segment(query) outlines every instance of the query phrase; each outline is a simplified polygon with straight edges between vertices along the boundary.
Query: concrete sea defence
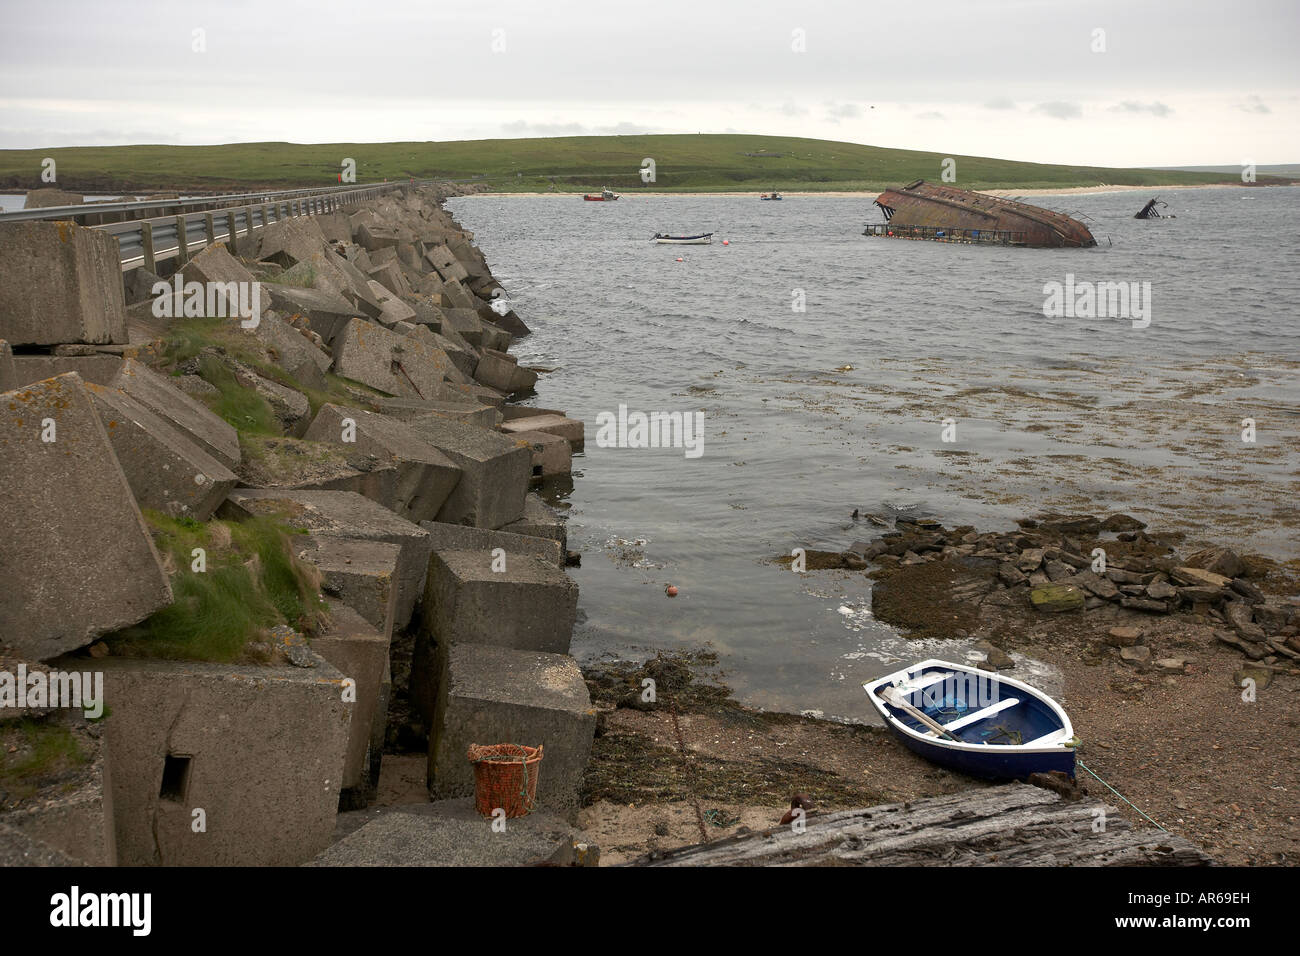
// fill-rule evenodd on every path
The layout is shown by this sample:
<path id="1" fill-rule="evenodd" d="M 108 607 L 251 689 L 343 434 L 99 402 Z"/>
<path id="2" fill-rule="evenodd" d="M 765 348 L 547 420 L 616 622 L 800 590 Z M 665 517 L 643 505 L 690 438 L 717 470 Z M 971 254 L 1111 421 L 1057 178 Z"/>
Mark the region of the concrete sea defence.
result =
<path id="1" fill-rule="evenodd" d="M 237 256 L 217 242 L 167 265 L 121 273 L 111 235 L 63 221 L 0 225 L 0 482 L 10 502 L 0 523 L 0 860 L 135 865 L 333 865 L 357 858 L 391 863 L 403 827 L 448 834 L 471 827 L 464 800 L 473 791 L 470 744 L 543 744 L 537 823 L 519 827 L 517 842 L 481 840 L 483 856 L 467 861 L 464 840 L 449 840 L 445 862 L 431 843 L 410 859 L 424 864 L 530 860 L 564 854 L 596 725 L 587 687 L 569 651 L 578 587 L 567 575 L 563 522 L 536 492 L 582 449 L 583 425 L 560 410 L 515 404 L 534 393 L 539 377 L 508 351 L 528 326 L 506 307 L 482 254 L 441 205 L 446 189 L 413 186 L 348 210 L 273 223 L 239 240 Z M 431 802 L 418 814 L 344 825 L 344 816 L 373 802 L 386 747 L 425 752 Z M 348 852 L 325 852 L 345 836 Z"/>

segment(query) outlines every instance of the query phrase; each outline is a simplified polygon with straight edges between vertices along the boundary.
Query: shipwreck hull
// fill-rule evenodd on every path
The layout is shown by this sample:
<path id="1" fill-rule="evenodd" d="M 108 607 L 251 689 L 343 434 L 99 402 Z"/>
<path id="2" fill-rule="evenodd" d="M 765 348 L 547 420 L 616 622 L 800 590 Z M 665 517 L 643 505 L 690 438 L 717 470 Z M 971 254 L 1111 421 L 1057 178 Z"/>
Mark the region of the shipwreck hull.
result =
<path id="1" fill-rule="evenodd" d="M 1085 225 L 1065 214 L 1017 202 L 920 180 L 903 187 L 885 190 L 876 200 L 887 222 L 869 227 L 866 234 L 945 241 L 989 243 L 1053 248 L 1095 246 L 1097 242 Z"/>

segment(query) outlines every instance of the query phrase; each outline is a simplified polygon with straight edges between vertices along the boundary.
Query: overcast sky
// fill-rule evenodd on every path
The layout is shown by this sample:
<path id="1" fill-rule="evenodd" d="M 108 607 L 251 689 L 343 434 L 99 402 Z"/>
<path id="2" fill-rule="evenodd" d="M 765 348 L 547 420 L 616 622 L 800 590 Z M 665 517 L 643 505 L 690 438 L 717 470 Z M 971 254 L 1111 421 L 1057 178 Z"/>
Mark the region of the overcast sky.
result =
<path id="1" fill-rule="evenodd" d="M 418 141 L 617 132 L 742 132 L 792 135 L 1021 160 L 1118 166 L 1299 162 L 1300 86 L 1296 49 L 1300 26 L 1298 0 L 1089 0 L 925 0 L 921 2 L 712 0 L 616 2 L 445 0 L 222 0 L 216 3 L 175 0 L 0 0 L 0 148 L 145 143 Z"/>

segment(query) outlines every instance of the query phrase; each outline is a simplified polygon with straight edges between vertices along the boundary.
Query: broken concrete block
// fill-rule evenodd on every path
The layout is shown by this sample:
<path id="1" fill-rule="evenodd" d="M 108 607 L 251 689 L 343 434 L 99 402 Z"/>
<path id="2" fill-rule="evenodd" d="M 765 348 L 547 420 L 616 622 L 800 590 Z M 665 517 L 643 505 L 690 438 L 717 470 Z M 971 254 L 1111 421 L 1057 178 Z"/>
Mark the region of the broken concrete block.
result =
<path id="1" fill-rule="evenodd" d="M 274 261 L 286 269 L 300 262 L 309 262 L 315 254 L 328 251 L 328 241 L 316 217 L 297 217 L 269 223 L 261 232 L 261 246 L 258 258 L 264 261 Z"/>
<path id="2" fill-rule="evenodd" d="M 424 595 L 424 629 L 437 640 L 487 644 L 561 654 L 568 652 L 577 607 L 578 587 L 553 560 L 489 549 L 435 551 L 431 559 Z"/>
<path id="3" fill-rule="evenodd" d="M 563 546 L 558 542 L 551 539 L 439 522 L 424 521 L 419 525 L 429 532 L 433 551 L 481 551 L 487 553 L 499 548 L 510 554 L 528 555 L 542 559 L 559 567 L 564 567 L 565 557 Z"/>
<path id="4" fill-rule="evenodd" d="M 113 711 L 105 727 L 119 864 L 123 865 L 294 866 L 314 857 L 331 842 L 349 739 L 351 705 L 343 701 L 342 675 L 321 658 L 316 668 L 247 666 L 108 657 L 95 663 L 104 673 L 105 696 Z M 207 832 L 193 832 L 193 808 L 203 808 Z"/>
<path id="5" fill-rule="evenodd" d="M 342 693 L 345 703 L 350 703 L 352 710 L 343 772 L 341 797 L 344 805 L 365 806 L 371 794 L 369 753 L 374 722 L 386 720 L 386 711 L 380 714 L 381 684 L 389 653 L 389 639 L 346 604 L 329 600 L 330 621 L 322 632 L 312 639 L 311 648 L 337 669 L 345 681 L 352 680 L 352 696 Z"/>
<path id="6" fill-rule="evenodd" d="M 435 797 L 467 796 L 474 793 L 474 772 L 466 757 L 469 745 L 486 741 L 516 743 L 544 747 L 537 780 L 537 807 L 573 818 L 576 812 L 595 727 L 595 716 L 583 677 L 575 661 L 569 656 L 475 644 L 452 643 L 443 655 L 442 686 L 429 753 L 429 787 Z"/>
<path id="7" fill-rule="evenodd" d="M 508 416 L 501 426 L 502 432 L 511 433 L 538 431 L 556 435 L 569 441 L 574 451 L 578 452 L 583 450 L 585 433 L 584 424 L 581 420 L 572 419 L 558 415 L 538 415 L 540 416 L 510 419 Z"/>
<path id="8" fill-rule="evenodd" d="M 37 661 L 85 646 L 101 634 L 134 624 L 172 602 L 172 592 L 149 532 L 87 388 L 74 372 L 0 394 L 0 486 L 6 494 L 6 532 L 0 539 L 0 633 L 21 654 Z"/>
<path id="9" fill-rule="evenodd" d="M 232 470 L 237 469 L 241 457 L 238 434 L 234 428 L 203 405 L 169 383 L 167 379 L 132 359 L 126 359 L 115 377 L 108 383 L 108 387 L 120 389 L 136 401 L 180 430 L 210 455 Z"/>
<path id="10" fill-rule="evenodd" d="M 401 550 L 399 566 L 395 579 L 397 592 L 394 614 L 394 628 L 405 628 L 424 586 L 431 546 L 428 532 L 369 499 L 355 493 L 342 491 L 290 491 L 235 488 L 219 511 L 220 516 L 238 518 L 255 515 L 282 514 L 313 535 L 387 542 L 398 545 Z"/>
<path id="11" fill-rule="evenodd" d="M 327 403 L 321 407 L 304 436 L 310 440 L 354 445 L 361 454 L 374 455 L 382 461 L 391 461 L 397 466 L 397 514 L 411 521 L 429 520 L 439 513 L 461 480 L 461 470 L 455 462 L 424 439 L 418 431 L 399 421 L 382 414 Z"/>
<path id="12" fill-rule="evenodd" d="M 568 441 L 551 433 L 532 431 L 511 433 L 517 441 L 527 442 L 532 456 L 532 474 L 534 478 L 571 474 L 571 460 L 572 450 Z"/>
<path id="13" fill-rule="evenodd" d="M 523 515 L 520 519 L 505 526 L 501 529 L 512 533 L 547 538 L 557 541 L 564 547 L 567 542 L 567 530 L 565 521 L 537 494 L 529 493 L 525 498 Z"/>
<path id="14" fill-rule="evenodd" d="M 438 416 L 425 415 L 411 421 L 409 427 L 426 441 L 444 453 L 461 471 L 461 478 L 437 514 L 436 520 L 488 528 L 498 528 L 520 517 L 531 473 L 531 451 L 498 433 Z"/>
<path id="15" fill-rule="evenodd" d="M 4 280 L 0 285 L 0 337 L 14 346 L 78 342 L 95 343 L 128 343 L 126 312 L 117 240 L 108 233 L 67 222 L 28 221 L 0 223 L 0 261 L 4 261 Z"/>
<path id="16" fill-rule="evenodd" d="M 234 473 L 165 421 L 122 391 L 86 383 L 123 472 L 140 507 L 154 509 L 176 517 L 186 516 L 202 521 L 209 518 L 239 479 Z"/>
<path id="17" fill-rule="evenodd" d="M 400 570 L 401 548 L 397 545 L 382 541 L 370 541 L 306 535 L 295 539 L 294 546 L 299 558 L 316 566 L 322 577 L 321 591 L 325 594 L 340 601 L 355 611 L 387 638 L 391 638 L 396 605 L 395 581 Z"/>

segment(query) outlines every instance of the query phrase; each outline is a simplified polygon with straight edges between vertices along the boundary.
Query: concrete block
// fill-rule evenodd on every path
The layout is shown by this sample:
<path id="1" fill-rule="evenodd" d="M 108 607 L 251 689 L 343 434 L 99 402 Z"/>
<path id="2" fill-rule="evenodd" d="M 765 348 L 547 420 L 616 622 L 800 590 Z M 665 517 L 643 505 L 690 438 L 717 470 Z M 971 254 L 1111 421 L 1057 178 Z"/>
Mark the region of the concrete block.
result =
<path id="1" fill-rule="evenodd" d="M 595 728 L 595 715 L 578 664 L 569 656 L 476 644 L 452 643 L 443 655 L 443 684 L 429 754 L 429 785 L 434 797 L 472 796 L 474 789 L 473 769 L 465 754 L 471 744 L 515 743 L 545 748 L 537 779 L 537 808 L 572 818 L 576 813 Z"/>
<path id="2" fill-rule="evenodd" d="M 209 518 L 238 480 L 235 474 L 179 431 L 122 391 L 92 384 L 86 384 L 113 448 L 114 452 L 138 505 L 176 516 L 186 516 L 202 521 Z"/>
<path id="3" fill-rule="evenodd" d="M 409 427 L 430 444 L 444 453 L 461 471 L 461 478 L 436 516 L 435 520 L 496 529 L 520 516 L 531 473 L 531 451 L 502 434 L 438 416 L 426 415 L 411 421 Z"/>
<path id="4" fill-rule="evenodd" d="M 501 392 L 488 386 L 476 384 L 463 384 L 451 383 L 450 387 L 468 399 L 482 404 L 491 405 L 499 409 L 504 409 L 506 396 Z"/>
<path id="5" fill-rule="evenodd" d="M 323 289 L 301 288 L 270 283 L 263 283 L 263 293 L 268 295 L 272 306 L 290 320 L 298 316 L 306 318 L 311 329 L 321 336 L 327 343 L 332 343 L 336 335 L 359 313 L 352 303 L 339 294 Z"/>
<path id="6" fill-rule="evenodd" d="M 443 329 L 452 329 L 471 346 L 477 349 L 482 349 L 487 344 L 484 340 L 485 330 L 484 324 L 473 309 L 449 307 L 441 309 L 444 320 Z"/>
<path id="7" fill-rule="evenodd" d="M 4 488 L 6 523 L 0 545 L 0 634 L 22 655 L 38 661 L 85 646 L 101 634 L 136 623 L 172 601 L 172 592 L 151 538 L 88 390 L 74 372 L 0 395 L 0 488 Z M 42 441 L 52 421 L 55 441 Z"/>
<path id="8" fill-rule="evenodd" d="M 394 464 L 378 460 L 359 453 L 351 446 L 275 436 L 246 436 L 245 442 L 249 452 L 237 472 L 244 486 L 261 489 L 350 491 L 365 496 L 390 511 L 397 507 L 397 470 Z"/>
<path id="9" fill-rule="evenodd" d="M 208 300 L 208 289 L 213 290 L 214 297 L 224 303 L 225 315 L 233 320 L 251 320 L 251 316 L 240 310 L 241 300 L 251 307 L 254 277 L 240 262 L 230 255 L 224 243 L 218 243 L 207 247 L 185 263 L 181 271 L 186 282 L 197 282 L 205 286 L 204 301 Z M 267 302 L 258 302 L 259 308 L 266 308 Z"/>
<path id="10" fill-rule="evenodd" d="M 565 567 L 564 549 L 558 542 L 552 539 L 439 522 L 424 521 L 419 525 L 430 533 L 433 551 L 480 551 L 489 553 L 499 547 L 509 554 L 520 554 L 539 558 L 558 567 Z"/>
<path id="11" fill-rule="evenodd" d="M 8 391 L 23 383 L 17 382 L 12 351 L 11 347 L 7 341 L 0 339 L 0 392 Z"/>
<path id="12" fill-rule="evenodd" d="M 508 415 L 501 425 L 502 432 L 513 433 L 539 431 L 553 434 L 568 440 L 576 453 L 584 448 L 584 423 L 580 420 L 567 418 L 560 415 L 544 414 L 536 416 L 511 419 Z"/>
<path id="13" fill-rule="evenodd" d="M 76 372 L 84 382 L 105 385 L 111 382 L 121 370 L 123 361 L 119 356 L 103 353 L 88 355 L 21 355 L 13 357 L 11 373 L 14 388 L 40 381 L 70 372 Z"/>
<path id="14" fill-rule="evenodd" d="M 539 810 L 512 820 L 504 831 L 494 832 L 483 817 L 478 814 L 470 797 L 419 804 L 403 805 L 339 814 L 339 840 L 305 866 L 319 867 L 517 867 L 541 865 L 567 865 L 572 858 L 575 835 L 563 816 Z"/>
<path id="15" fill-rule="evenodd" d="M 526 431 L 512 433 L 515 440 L 527 442 L 532 456 L 532 477 L 537 478 L 571 474 L 571 460 L 572 450 L 568 440 L 546 432 Z"/>
<path id="16" fill-rule="evenodd" d="M 370 223 L 363 222 L 354 231 L 356 242 L 369 252 L 373 252 L 385 246 L 396 246 L 403 241 L 402 236 L 395 230 Z"/>
<path id="17" fill-rule="evenodd" d="M 251 515 L 284 514 L 297 526 L 306 528 L 311 535 L 372 541 L 385 541 L 400 546 L 400 558 L 395 580 L 397 594 L 394 613 L 394 628 L 399 629 L 405 627 L 423 590 L 431 547 L 429 532 L 359 494 L 343 491 L 289 491 L 235 488 L 219 511 L 220 516 L 237 518 Z"/>
<path id="18" fill-rule="evenodd" d="M 415 329 L 407 333 L 408 337 L 416 338 L 443 350 L 468 381 L 471 377 L 479 361 L 478 351 L 471 347 L 453 331 L 454 340 L 434 330 L 434 325 L 423 322 L 429 315 L 421 314 L 420 303 L 415 306 L 417 313 Z M 425 309 L 432 309 L 432 306 L 424 306 Z"/>
<path id="19" fill-rule="evenodd" d="M 426 248 L 425 257 L 429 263 L 433 266 L 444 281 L 452 280 L 463 281 L 469 279 L 469 274 L 450 249 L 445 245 L 433 245 Z"/>
<path id="20" fill-rule="evenodd" d="M 28 191 L 25 195 L 24 209 L 48 208 L 83 204 L 85 200 L 82 194 L 63 190 L 53 187 L 44 187 Z"/>
<path id="21" fill-rule="evenodd" d="M 46 843 L 6 824 L 0 816 L 0 867 L 8 868 L 21 867 L 52 867 L 69 868 L 83 865 L 81 861 Z"/>
<path id="22" fill-rule="evenodd" d="M 350 224 L 345 214 L 337 210 L 332 212 L 315 215 L 313 219 L 319 227 L 322 234 L 327 241 L 346 243 L 350 243 L 352 239 Z"/>
<path id="23" fill-rule="evenodd" d="M 523 517 L 501 529 L 518 534 L 547 538 L 557 541 L 564 547 L 567 542 L 566 522 L 535 493 L 529 493 L 525 500 Z"/>
<path id="24" fill-rule="evenodd" d="M 0 222 L 0 259 L 4 264 L 4 281 L 0 283 L 0 337 L 14 346 L 54 344 L 72 342 L 124 344 L 128 342 L 125 304 L 117 240 L 105 232 L 65 222 Z"/>
<path id="25" fill-rule="evenodd" d="M 262 344 L 267 361 L 285 370 L 298 384 L 320 390 L 326 390 L 328 385 L 325 375 L 331 364 L 332 358 L 301 332 L 268 309 L 264 309 L 259 324 L 253 329 L 241 329 L 242 334 L 254 337 Z"/>
<path id="26" fill-rule="evenodd" d="M 396 607 L 396 581 L 401 569 L 401 548 L 397 545 L 382 541 L 371 541 L 306 535 L 295 538 L 294 545 L 298 557 L 316 566 L 322 577 L 321 592 L 350 607 L 387 639 L 391 638 Z"/>
<path id="27" fill-rule="evenodd" d="M 500 413 L 493 407 L 466 401 L 449 399 L 433 401 L 404 398 L 379 398 L 376 403 L 382 413 L 396 419 L 406 422 L 431 414 L 494 430 L 500 419 Z"/>
<path id="28" fill-rule="evenodd" d="M 393 260 L 371 268 L 365 272 L 369 279 L 371 289 L 383 305 L 384 297 L 409 295 L 411 290 L 397 261 Z"/>
<path id="29" fill-rule="evenodd" d="M 284 433 L 295 438 L 301 436 L 309 424 L 311 416 L 310 402 L 303 393 L 266 378 L 255 369 L 243 364 L 224 352 L 210 347 L 200 351 L 200 357 L 225 369 L 241 387 L 253 391 L 267 403 Z"/>
<path id="30" fill-rule="evenodd" d="M 328 601 L 331 619 L 322 632 L 312 639 L 311 648 L 332 665 L 346 679 L 353 680 L 354 699 L 350 701 L 345 693 L 344 701 L 352 706 L 342 784 L 344 804 L 365 805 L 373 793 L 370 783 L 370 749 L 374 723 L 386 721 L 386 711 L 380 712 L 382 678 L 388 661 L 389 639 L 345 603 Z"/>
<path id="31" fill-rule="evenodd" d="M 402 336 L 376 324 L 354 319 L 334 341 L 334 368 L 336 373 L 391 395 L 421 398 L 433 398 L 445 395 L 443 381 L 464 382 L 465 377 L 442 350 L 406 336 Z"/>
<path id="32" fill-rule="evenodd" d="M 207 453 L 232 470 L 237 470 L 241 456 L 237 431 L 198 401 L 171 385 L 166 379 L 135 360 L 126 359 L 115 377 L 108 383 L 109 387 L 121 389 L 133 399 L 183 432 Z"/>
<path id="33" fill-rule="evenodd" d="M 517 361 L 513 356 L 485 347 L 473 374 L 477 380 L 507 394 L 532 391 L 535 387 L 538 376 L 535 371 L 518 366 Z"/>
<path id="34" fill-rule="evenodd" d="M 306 439 L 325 442 L 354 444 L 358 453 L 377 456 L 381 461 L 391 461 L 397 468 L 397 514 L 411 521 L 429 520 L 439 513 L 461 479 L 461 469 L 453 460 L 424 439 L 419 432 L 400 421 L 383 414 L 327 403 L 321 407 L 305 435 Z"/>
<path id="35" fill-rule="evenodd" d="M 400 299 L 396 293 L 372 278 L 368 283 L 370 290 L 381 306 L 382 311 L 376 320 L 382 325 L 389 328 L 400 322 L 412 322 L 416 317 L 415 310 Z"/>
<path id="36" fill-rule="evenodd" d="M 424 631 L 441 643 L 449 641 L 484 644 L 561 654 L 568 652 L 576 614 L 578 587 L 553 560 L 522 554 L 494 555 L 489 549 L 435 551 L 431 559 L 424 596 Z M 494 570 L 494 566 L 504 566 L 504 571 Z"/>
<path id="37" fill-rule="evenodd" d="M 315 668 L 241 666 L 109 657 L 96 662 L 104 674 L 105 697 L 112 712 L 105 731 L 111 777 L 118 858 L 120 865 L 241 866 L 294 866 L 312 858 L 329 844 L 333 831 L 348 744 L 352 706 L 343 701 L 341 674 L 321 658 Z M 192 831 L 193 808 L 203 808 L 207 832 Z"/>
<path id="38" fill-rule="evenodd" d="M 315 254 L 328 251 L 328 241 L 316 217 L 298 217 L 270 223 L 262 231 L 259 258 L 264 261 L 274 261 L 286 268 L 301 262 L 309 262 Z"/>

